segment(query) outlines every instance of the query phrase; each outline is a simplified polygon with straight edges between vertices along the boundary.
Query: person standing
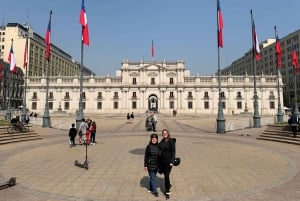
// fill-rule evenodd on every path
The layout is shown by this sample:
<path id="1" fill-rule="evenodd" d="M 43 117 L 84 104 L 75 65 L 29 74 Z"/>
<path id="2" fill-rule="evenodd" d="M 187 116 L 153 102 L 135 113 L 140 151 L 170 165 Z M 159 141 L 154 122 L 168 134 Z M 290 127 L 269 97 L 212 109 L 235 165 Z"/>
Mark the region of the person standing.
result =
<path id="1" fill-rule="evenodd" d="M 160 172 L 164 174 L 165 186 L 165 195 L 168 200 L 169 198 L 171 193 L 170 189 L 171 187 L 170 180 L 170 176 L 171 170 L 173 166 L 173 162 L 175 159 L 176 152 L 176 148 L 175 144 L 176 140 L 175 138 L 171 138 L 170 133 L 167 129 L 163 129 L 162 132 L 162 137 L 163 137 L 160 143 L 159 142 L 160 156 Z"/>
<path id="2" fill-rule="evenodd" d="M 74 147 L 75 145 L 75 139 L 77 131 L 75 127 L 75 126 L 74 122 L 71 126 L 71 128 L 69 130 L 70 143 L 70 147 Z"/>
<path id="3" fill-rule="evenodd" d="M 146 148 L 144 158 L 144 170 L 148 172 L 150 179 L 149 191 L 156 197 L 158 197 L 156 175 L 157 175 L 159 158 L 159 152 L 158 135 L 154 133 L 150 135 L 150 141 Z"/>
<path id="4" fill-rule="evenodd" d="M 296 137 L 298 128 L 298 124 L 299 122 L 297 114 L 296 115 L 293 111 L 291 114 L 292 114 L 288 121 L 288 122 L 291 127 L 293 133 L 293 137 Z"/>
<path id="5" fill-rule="evenodd" d="M 153 131 L 156 132 L 156 127 L 158 119 L 157 120 L 157 116 L 154 112 L 153 119 L 153 126 L 152 124 L 153 128 Z"/>
<path id="6" fill-rule="evenodd" d="M 85 144 L 86 138 L 86 131 L 88 128 L 88 124 L 86 123 L 84 118 L 83 118 L 80 124 L 79 129 L 79 143 L 81 146 L 84 142 Z"/>
<path id="7" fill-rule="evenodd" d="M 91 134 L 91 145 L 95 145 L 96 141 L 95 142 L 96 128 L 96 124 L 94 120 L 91 124 L 90 130 Z"/>

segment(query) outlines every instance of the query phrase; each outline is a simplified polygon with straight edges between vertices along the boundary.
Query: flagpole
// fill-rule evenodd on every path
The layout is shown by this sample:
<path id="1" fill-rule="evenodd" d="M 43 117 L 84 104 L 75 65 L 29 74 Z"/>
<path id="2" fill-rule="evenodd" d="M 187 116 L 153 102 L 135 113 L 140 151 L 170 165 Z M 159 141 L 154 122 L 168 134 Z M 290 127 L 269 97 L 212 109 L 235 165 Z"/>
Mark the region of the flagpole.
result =
<path id="1" fill-rule="evenodd" d="M 49 58 L 46 58 L 47 62 L 46 75 L 46 87 L 45 102 L 45 106 L 43 118 L 42 127 L 50 127 L 51 125 L 50 121 L 49 108 L 48 94 L 49 88 L 49 82 L 50 66 L 50 54 L 51 46 L 51 42 L 49 41 L 50 42 L 49 46 L 50 44 L 49 54 Z M 49 22 L 51 22 L 52 10 L 50 12 L 50 17 Z M 47 49 L 47 45 L 46 43 L 46 47 Z"/>
<path id="2" fill-rule="evenodd" d="M 278 104 L 277 119 L 277 123 L 282 123 L 283 121 L 283 115 L 281 106 L 280 95 L 280 80 L 279 82 L 280 76 L 280 67 L 277 61 L 277 84 L 278 100 Z M 280 41 L 277 41 L 278 37 L 277 32 L 277 28 L 278 27 L 274 26 L 275 33 L 276 43 Z M 277 57 L 279 57 L 282 55 L 277 55 Z M 278 58 L 277 59 L 278 61 Z"/>
<path id="3" fill-rule="evenodd" d="M 5 115 L 5 119 L 8 121 L 12 120 L 11 119 L 11 97 L 10 95 L 11 91 L 10 93 L 11 89 L 10 91 L 11 85 L 10 87 L 11 83 L 12 72 L 10 69 L 10 72 L 7 77 L 8 77 L 7 95 L 8 102 L 7 107 L 6 113 Z M 13 47 L 13 39 L 11 39 L 11 47 Z"/>
<path id="4" fill-rule="evenodd" d="M 81 40 L 81 56 L 80 73 L 80 89 L 79 110 L 77 115 L 76 124 L 76 128 L 79 129 L 80 122 L 81 122 L 84 117 L 83 108 L 83 96 L 82 98 L 83 92 L 83 40 Z"/>
<path id="5" fill-rule="evenodd" d="M 254 41 L 253 24 L 254 19 L 253 18 L 252 9 L 251 11 L 251 21 L 252 33 L 252 37 L 253 55 L 253 64 L 254 62 L 253 68 L 254 90 L 254 114 L 253 116 L 254 128 L 258 128 L 261 127 L 260 120 L 260 118 L 258 108 L 258 100 L 256 84 L 256 58 L 255 51 L 256 53 L 255 46 L 256 41 Z"/>
<path id="6" fill-rule="evenodd" d="M 27 112 L 26 99 L 27 81 L 27 77 L 28 61 L 28 41 L 29 27 L 27 27 L 26 42 L 25 46 L 26 45 L 25 49 L 26 53 L 26 58 L 24 58 L 26 63 L 25 76 L 24 90 L 23 105 L 21 118 L 23 123 L 26 122 L 26 116 Z"/>
<path id="7" fill-rule="evenodd" d="M 223 107 L 221 93 L 221 78 L 220 61 L 220 56 L 219 31 L 220 31 L 219 28 L 219 12 L 217 9 L 217 34 L 218 44 L 217 42 L 218 50 L 218 90 L 219 94 L 218 99 L 219 97 L 218 104 L 218 108 L 217 123 L 217 133 L 225 133 L 225 121 L 223 111 Z M 217 6 L 219 6 L 219 0 L 217 0 Z"/>
<path id="8" fill-rule="evenodd" d="M 295 113 L 298 117 L 299 113 L 297 101 L 297 85 L 296 80 L 297 74 L 295 70 L 294 75 L 294 94 L 295 98 L 294 96 L 295 102 L 294 115 Z"/>

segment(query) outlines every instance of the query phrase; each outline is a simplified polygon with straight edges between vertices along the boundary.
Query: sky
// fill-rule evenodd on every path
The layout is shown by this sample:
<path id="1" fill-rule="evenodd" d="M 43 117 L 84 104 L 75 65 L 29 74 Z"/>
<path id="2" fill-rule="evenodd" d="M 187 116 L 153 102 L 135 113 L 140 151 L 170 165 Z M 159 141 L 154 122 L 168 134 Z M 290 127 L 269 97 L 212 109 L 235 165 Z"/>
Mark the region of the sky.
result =
<path id="1" fill-rule="evenodd" d="M 83 63 L 98 75 L 115 75 L 116 70 L 120 70 L 122 61 L 152 61 L 151 49 L 152 39 L 154 44 L 154 61 L 175 61 L 183 58 L 187 69 L 191 71 L 191 75 L 212 75 L 218 70 L 217 55 L 217 11 L 216 0 L 85 0 L 85 5 L 89 30 L 90 46 L 84 46 Z M 224 47 L 220 49 L 220 61 L 221 69 L 229 65 L 234 61 L 242 56 L 252 47 L 250 10 L 252 9 L 259 43 L 269 38 L 274 38 L 274 26 L 277 26 L 279 38 L 300 29 L 300 0 L 220 0 L 224 24 L 223 35 Z M 79 17 L 82 0 L 0 0 L 0 18 L 2 25 L 10 22 L 23 23 L 28 22 L 36 33 L 44 37 L 48 24 L 50 11 L 52 9 L 51 42 L 72 56 L 73 59 L 80 62 L 81 50 L 81 26 L 79 22 Z"/>

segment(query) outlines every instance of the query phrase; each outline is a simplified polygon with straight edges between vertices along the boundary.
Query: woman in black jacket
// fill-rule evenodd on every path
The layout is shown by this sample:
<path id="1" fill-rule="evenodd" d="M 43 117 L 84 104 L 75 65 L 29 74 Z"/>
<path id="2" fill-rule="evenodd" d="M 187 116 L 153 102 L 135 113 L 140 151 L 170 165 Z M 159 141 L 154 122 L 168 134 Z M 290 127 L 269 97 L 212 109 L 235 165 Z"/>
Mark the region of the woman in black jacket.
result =
<path id="1" fill-rule="evenodd" d="M 158 196 L 157 187 L 156 177 L 158 169 L 159 148 L 158 139 L 158 135 L 154 133 L 150 135 L 150 141 L 146 148 L 144 158 L 144 170 L 149 172 L 148 173 L 150 178 L 150 186 L 149 190 L 157 197 Z"/>
<path id="2" fill-rule="evenodd" d="M 167 129 L 163 129 L 162 132 L 162 136 L 163 138 L 159 144 L 160 154 L 160 172 L 164 174 L 165 184 L 165 195 L 168 200 L 170 193 L 171 195 L 170 189 L 171 185 L 170 182 L 170 175 L 173 164 L 174 159 L 175 161 L 176 149 L 175 144 L 176 140 L 175 138 L 171 138 L 170 133 Z"/>

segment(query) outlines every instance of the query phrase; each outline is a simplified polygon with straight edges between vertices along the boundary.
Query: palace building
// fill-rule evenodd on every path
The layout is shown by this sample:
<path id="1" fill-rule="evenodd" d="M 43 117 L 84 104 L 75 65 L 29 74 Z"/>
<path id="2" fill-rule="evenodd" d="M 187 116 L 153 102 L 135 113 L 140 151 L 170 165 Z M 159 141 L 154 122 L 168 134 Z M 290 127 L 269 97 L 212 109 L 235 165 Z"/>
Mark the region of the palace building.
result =
<path id="1" fill-rule="evenodd" d="M 219 92 L 218 85 L 218 76 L 214 75 L 209 76 L 191 75 L 189 70 L 185 68 L 185 63 L 182 59 L 175 61 L 145 61 L 135 62 L 125 61 L 121 63 L 121 68 L 117 70 L 115 76 L 84 76 L 82 81 L 83 83 L 83 94 L 82 92 L 84 114 L 126 114 L 130 112 L 141 114 L 149 110 L 167 114 L 176 109 L 178 113 L 185 114 L 217 115 L 218 109 Z M 221 76 L 221 95 L 224 114 L 227 115 L 238 114 L 248 112 L 253 114 L 253 97 L 254 93 L 253 86 L 253 76 L 246 74 L 235 76 L 230 74 Z M 48 94 L 50 114 L 59 111 L 71 114 L 75 114 L 78 110 L 79 106 L 80 92 L 79 88 L 80 84 L 80 76 L 50 76 L 49 81 L 49 94 Z M 268 75 L 260 74 L 256 78 L 259 111 L 261 115 L 277 115 L 278 96 L 277 89 L 278 91 L 277 77 L 274 75 Z M 26 98 L 28 110 L 42 114 L 45 108 L 46 76 L 31 76 L 26 79 L 27 85 Z M 279 79 L 280 97 L 282 97 L 282 91 L 283 85 L 280 75 Z"/>

